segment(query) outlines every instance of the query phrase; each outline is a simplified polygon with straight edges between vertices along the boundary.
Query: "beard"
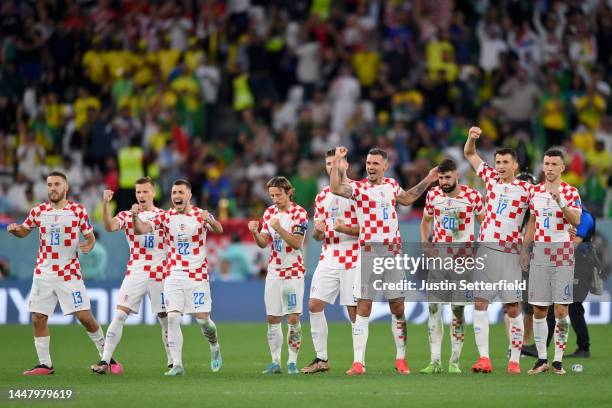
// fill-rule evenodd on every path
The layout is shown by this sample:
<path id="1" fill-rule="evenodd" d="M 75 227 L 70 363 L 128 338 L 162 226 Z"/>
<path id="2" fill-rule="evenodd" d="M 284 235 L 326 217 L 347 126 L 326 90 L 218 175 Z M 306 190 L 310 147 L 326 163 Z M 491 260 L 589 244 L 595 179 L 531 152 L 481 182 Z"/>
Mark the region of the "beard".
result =
<path id="1" fill-rule="evenodd" d="M 49 201 L 53 203 L 57 203 L 63 200 L 66 196 L 66 192 L 64 191 L 65 192 L 55 193 L 49 193 L 48 195 Z"/>
<path id="2" fill-rule="evenodd" d="M 457 184 L 456 182 L 451 185 L 445 185 L 447 186 L 442 185 L 441 188 L 444 193 L 449 193 L 453 191 L 457 186 Z"/>

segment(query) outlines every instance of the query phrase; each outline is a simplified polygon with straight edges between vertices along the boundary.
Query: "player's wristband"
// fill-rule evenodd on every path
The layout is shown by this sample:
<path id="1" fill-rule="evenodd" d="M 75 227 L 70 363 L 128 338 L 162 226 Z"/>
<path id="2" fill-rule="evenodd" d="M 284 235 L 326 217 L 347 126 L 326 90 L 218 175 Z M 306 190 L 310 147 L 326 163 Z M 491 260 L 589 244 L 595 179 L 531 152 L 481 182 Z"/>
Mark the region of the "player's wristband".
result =
<path id="1" fill-rule="evenodd" d="M 558 202 L 560 208 L 562 209 L 566 207 L 568 203 L 567 202 L 564 197 L 561 196 Z"/>

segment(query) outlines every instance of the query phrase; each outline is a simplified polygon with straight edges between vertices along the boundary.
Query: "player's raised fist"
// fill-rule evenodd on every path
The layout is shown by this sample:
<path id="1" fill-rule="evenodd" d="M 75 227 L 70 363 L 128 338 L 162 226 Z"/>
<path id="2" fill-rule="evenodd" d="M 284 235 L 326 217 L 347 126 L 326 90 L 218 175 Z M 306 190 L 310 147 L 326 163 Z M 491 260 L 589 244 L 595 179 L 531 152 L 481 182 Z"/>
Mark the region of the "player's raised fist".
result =
<path id="1" fill-rule="evenodd" d="M 7 226 L 7 230 L 9 233 L 13 232 L 17 230 L 19 225 L 15 223 L 12 223 Z"/>
<path id="2" fill-rule="evenodd" d="M 133 204 L 130 211 L 134 215 L 138 215 L 140 212 L 140 205 L 138 204 Z"/>
<path id="3" fill-rule="evenodd" d="M 280 222 L 279 218 L 275 217 L 270 219 L 270 225 L 274 230 L 278 230 L 280 227 Z"/>
<path id="4" fill-rule="evenodd" d="M 314 226 L 316 230 L 322 233 L 326 232 L 325 231 L 325 221 L 323 220 L 319 220 L 317 221 L 316 221 Z"/>
<path id="5" fill-rule="evenodd" d="M 249 231 L 252 233 L 257 233 L 259 229 L 259 222 L 257 221 L 249 221 L 248 226 Z"/>
<path id="6" fill-rule="evenodd" d="M 204 210 L 202 214 L 203 220 L 208 223 L 212 221 L 212 218 L 210 214 L 207 210 Z"/>
<path id="7" fill-rule="evenodd" d="M 349 150 L 345 147 L 341 146 L 339 147 L 337 147 L 335 151 L 335 157 L 338 158 L 346 158 L 348 151 Z"/>
<path id="8" fill-rule="evenodd" d="M 474 139 L 478 139 L 480 136 L 482 132 L 482 130 L 478 127 L 471 127 L 469 130 L 468 134 L 470 138 Z"/>
<path id="9" fill-rule="evenodd" d="M 114 192 L 111 190 L 104 190 L 103 194 L 103 198 L 104 202 L 109 203 L 112 199 Z"/>
<path id="10" fill-rule="evenodd" d="M 338 231 L 344 227 L 345 227 L 345 223 L 343 219 L 338 218 L 338 219 L 335 220 L 334 226 L 334 230 L 337 231 Z"/>

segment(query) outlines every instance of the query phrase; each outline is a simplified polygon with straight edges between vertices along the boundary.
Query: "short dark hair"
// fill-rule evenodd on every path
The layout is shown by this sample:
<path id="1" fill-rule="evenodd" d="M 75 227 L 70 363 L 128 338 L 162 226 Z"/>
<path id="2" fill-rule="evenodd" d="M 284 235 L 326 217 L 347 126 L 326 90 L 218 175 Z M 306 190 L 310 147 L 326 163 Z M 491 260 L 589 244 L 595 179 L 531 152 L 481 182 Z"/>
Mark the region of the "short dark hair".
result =
<path id="1" fill-rule="evenodd" d="M 186 186 L 191 192 L 192 188 L 191 184 L 188 180 L 184 179 L 178 179 L 173 182 L 173 186 L 179 186 L 181 185 Z"/>
<path id="2" fill-rule="evenodd" d="M 455 161 L 449 158 L 445 158 L 438 166 L 438 171 L 440 174 L 449 172 L 457 170 L 457 165 Z"/>
<path id="3" fill-rule="evenodd" d="M 53 171 L 49 173 L 48 173 L 47 177 L 55 176 L 63 178 L 67 183 L 67 178 L 65 174 L 63 172 L 57 171 Z"/>
<path id="4" fill-rule="evenodd" d="M 325 156 L 326 158 L 335 156 L 336 150 L 336 148 L 333 148 L 327 151 Z"/>
<path id="5" fill-rule="evenodd" d="M 498 155 L 509 155 L 514 159 L 512 160 L 517 161 L 517 155 L 515 150 L 511 148 L 500 148 L 495 151 L 495 153 L 494 157 L 496 157 Z"/>
<path id="6" fill-rule="evenodd" d="M 547 150 L 544 154 L 544 156 L 553 157 L 560 157 L 563 161 L 564 159 L 564 155 L 562 151 L 558 149 L 553 149 L 555 148 Z"/>
<path id="7" fill-rule="evenodd" d="M 388 155 L 386 151 L 380 148 L 373 148 L 369 150 L 367 154 L 370 155 L 378 155 L 382 157 L 386 160 L 388 159 Z"/>
<path id="8" fill-rule="evenodd" d="M 134 183 L 137 185 L 149 183 L 151 186 L 155 187 L 155 183 L 153 179 L 150 177 L 147 176 L 140 178 Z"/>

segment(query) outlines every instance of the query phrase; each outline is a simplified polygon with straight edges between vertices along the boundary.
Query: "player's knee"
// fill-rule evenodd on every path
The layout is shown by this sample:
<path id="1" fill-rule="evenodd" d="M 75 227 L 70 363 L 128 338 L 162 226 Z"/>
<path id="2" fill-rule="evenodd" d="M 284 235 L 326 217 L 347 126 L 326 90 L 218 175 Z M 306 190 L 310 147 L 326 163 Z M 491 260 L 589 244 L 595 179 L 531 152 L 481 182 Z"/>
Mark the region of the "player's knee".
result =
<path id="1" fill-rule="evenodd" d="M 453 315 L 456 319 L 462 320 L 463 319 L 464 311 L 464 306 L 456 305 L 452 305 L 451 308 Z"/>
<path id="2" fill-rule="evenodd" d="M 482 311 L 486 311 L 488 308 L 488 302 L 484 301 L 476 301 L 474 305 L 475 310 Z"/>
<path id="3" fill-rule="evenodd" d="M 48 316 L 45 315 L 40 313 L 32 313 L 32 322 L 35 327 L 45 327 L 47 324 L 48 320 Z"/>
<path id="4" fill-rule="evenodd" d="M 404 302 L 402 301 L 398 301 L 390 303 L 390 309 L 392 314 L 398 316 L 403 316 L 404 314 Z M 370 307 L 371 309 L 371 304 Z"/>
<path id="5" fill-rule="evenodd" d="M 166 312 L 162 312 L 157 314 L 158 318 L 163 319 L 167 317 L 167 313 Z"/>
<path id="6" fill-rule="evenodd" d="M 518 317 L 520 313 L 520 308 L 518 303 L 514 303 L 510 304 L 505 304 L 506 309 L 506 313 L 507 313 L 509 317 L 514 318 Z"/>
<path id="7" fill-rule="evenodd" d="M 280 324 L 281 322 L 281 317 L 276 316 L 272 316 L 268 315 L 267 318 L 268 325 L 269 324 Z"/>
<path id="8" fill-rule="evenodd" d="M 548 307 L 546 306 L 534 306 L 533 314 L 534 318 L 538 319 L 542 319 L 547 317 L 548 311 Z"/>
<path id="9" fill-rule="evenodd" d="M 76 317 L 85 328 L 90 332 L 96 331 L 99 327 L 90 310 L 85 310 L 83 311 L 79 311 L 75 313 Z"/>
<path id="10" fill-rule="evenodd" d="M 289 314 L 287 318 L 288 323 L 294 325 L 298 324 L 300 321 L 300 315 L 296 314 Z"/>
<path id="11" fill-rule="evenodd" d="M 318 313 L 323 311 L 324 309 L 325 303 L 320 300 L 316 299 L 310 299 L 309 304 L 309 311 L 312 313 Z"/>
<path id="12" fill-rule="evenodd" d="M 568 316 L 568 305 L 555 304 L 554 308 L 554 312 L 555 318 L 564 318 Z"/>
<path id="13" fill-rule="evenodd" d="M 371 312 L 372 306 L 371 302 L 359 302 L 357 306 L 357 313 L 361 316 L 367 317 L 370 316 Z"/>

